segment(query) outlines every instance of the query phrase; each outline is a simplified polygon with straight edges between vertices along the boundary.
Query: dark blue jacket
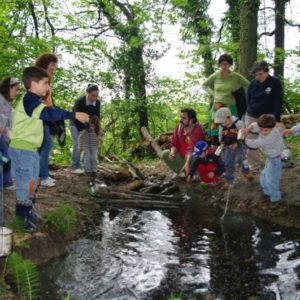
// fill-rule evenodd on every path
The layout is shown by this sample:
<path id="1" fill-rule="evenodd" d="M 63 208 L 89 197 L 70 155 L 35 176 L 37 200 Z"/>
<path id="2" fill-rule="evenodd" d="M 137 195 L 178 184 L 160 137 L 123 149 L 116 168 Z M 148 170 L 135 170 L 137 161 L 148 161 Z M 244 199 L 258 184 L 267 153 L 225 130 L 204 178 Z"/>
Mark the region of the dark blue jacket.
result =
<path id="1" fill-rule="evenodd" d="M 282 110 L 283 100 L 283 90 L 282 85 L 279 79 L 273 76 L 269 75 L 265 81 L 261 83 L 255 79 L 251 81 L 248 90 L 248 104 L 247 113 L 256 118 L 257 118 L 263 114 L 274 114 L 278 123 L 280 120 Z"/>
<path id="2" fill-rule="evenodd" d="M 40 115 L 40 119 L 44 121 L 48 121 L 52 122 L 60 120 L 71 119 L 75 119 L 75 114 L 74 112 L 70 112 L 63 109 L 51 107 L 45 107 L 42 111 Z M 31 117 L 34 109 L 39 105 L 42 103 L 41 98 L 37 95 L 31 92 L 27 91 L 27 92 L 24 97 L 23 100 L 24 109 L 28 116 Z"/>

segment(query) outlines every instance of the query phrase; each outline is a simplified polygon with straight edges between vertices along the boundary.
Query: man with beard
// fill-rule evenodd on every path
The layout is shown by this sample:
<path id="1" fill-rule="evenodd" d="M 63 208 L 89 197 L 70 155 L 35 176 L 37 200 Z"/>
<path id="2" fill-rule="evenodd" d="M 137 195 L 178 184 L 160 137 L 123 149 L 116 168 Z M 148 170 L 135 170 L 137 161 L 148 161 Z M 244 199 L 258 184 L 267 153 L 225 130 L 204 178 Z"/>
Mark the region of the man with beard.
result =
<path id="1" fill-rule="evenodd" d="M 194 148 L 195 143 L 201 140 L 204 140 L 204 130 L 201 124 L 197 122 L 197 118 L 196 113 L 193 109 L 186 108 L 181 110 L 180 119 L 180 123 L 176 127 L 173 133 L 171 140 L 171 146 L 170 150 L 163 150 L 162 158 L 171 170 L 178 174 L 184 172 L 185 176 L 188 176 L 190 172 L 190 167 L 192 159 L 192 155 Z"/>

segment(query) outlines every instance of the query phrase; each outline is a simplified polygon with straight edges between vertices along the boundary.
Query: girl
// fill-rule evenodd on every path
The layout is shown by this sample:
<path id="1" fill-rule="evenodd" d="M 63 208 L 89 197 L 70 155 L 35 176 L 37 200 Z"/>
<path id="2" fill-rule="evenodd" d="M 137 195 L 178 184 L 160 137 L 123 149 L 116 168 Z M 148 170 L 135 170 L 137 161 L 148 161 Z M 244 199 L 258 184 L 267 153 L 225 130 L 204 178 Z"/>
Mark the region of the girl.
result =
<path id="1" fill-rule="evenodd" d="M 9 135 L 11 130 L 12 120 L 12 102 L 14 98 L 18 95 L 20 88 L 20 83 L 16 78 L 12 77 L 5 77 L 0 84 L 0 137 L 2 141 L 1 145 L 3 149 L 2 150 L 3 154 L 7 151 L 9 140 Z M 7 188 L 12 186 L 13 184 L 10 172 L 10 162 L 8 162 L 3 164 L 3 187 Z"/>
<path id="2" fill-rule="evenodd" d="M 80 132 L 79 137 L 79 151 L 83 151 L 84 161 L 84 166 L 85 172 L 89 173 L 91 179 L 90 184 L 94 186 L 97 167 L 98 150 L 102 143 L 104 137 L 104 133 L 101 128 L 99 118 L 96 116 L 92 116 L 88 127 Z"/>

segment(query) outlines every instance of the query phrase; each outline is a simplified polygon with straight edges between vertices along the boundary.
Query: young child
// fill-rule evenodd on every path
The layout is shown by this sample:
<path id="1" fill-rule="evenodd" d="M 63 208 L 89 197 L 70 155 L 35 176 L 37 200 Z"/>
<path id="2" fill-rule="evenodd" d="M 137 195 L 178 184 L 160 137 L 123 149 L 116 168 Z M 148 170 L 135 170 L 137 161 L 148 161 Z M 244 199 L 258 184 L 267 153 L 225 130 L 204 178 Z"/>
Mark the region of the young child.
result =
<path id="1" fill-rule="evenodd" d="M 226 183 L 221 189 L 227 189 L 229 185 L 233 183 L 234 179 L 234 173 L 235 165 L 238 163 L 245 178 L 249 181 L 253 180 L 253 176 L 250 171 L 249 167 L 245 158 L 245 144 L 237 139 L 238 133 L 239 130 L 245 127 L 243 122 L 236 117 L 231 115 L 231 111 L 227 107 L 223 107 L 216 111 L 215 116 L 215 123 L 219 124 L 219 139 L 220 143 L 223 147 L 224 151 L 225 175 Z"/>
<path id="2" fill-rule="evenodd" d="M 84 161 L 85 167 L 84 165 L 85 172 L 89 173 L 91 179 L 90 184 L 93 186 L 95 182 L 95 178 L 96 174 L 97 166 L 98 150 L 102 143 L 104 137 L 104 133 L 100 126 L 99 118 L 96 116 L 92 116 L 88 127 L 80 132 L 79 139 L 79 151 L 83 151 L 84 157 Z"/>
<path id="3" fill-rule="evenodd" d="M 276 126 L 276 120 L 274 115 L 268 114 L 262 114 L 258 119 L 257 123 L 252 123 L 247 127 L 243 131 L 246 136 L 250 131 L 259 133 L 259 137 L 255 140 L 246 138 L 246 143 L 249 147 L 254 148 L 259 148 L 264 153 L 266 157 L 265 165 L 260 175 L 260 184 L 263 190 L 263 193 L 269 197 L 271 202 L 275 203 L 281 200 L 280 183 L 282 168 L 281 153 L 284 148 L 284 144 L 283 140 L 282 135 L 279 130 Z"/>
<path id="4" fill-rule="evenodd" d="M 89 121 L 89 116 L 84 113 L 76 113 L 57 108 L 47 107 L 42 103 L 41 97 L 45 96 L 49 89 L 49 76 L 47 72 L 40 68 L 36 67 L 27 67 L 23 73 L 23 82 L 27 91 L 23 99 L 17 105 L 14 112 L 9 151 L 9 155 L 11 159 L 12 171 L 13 177 L 16 182 L 16 216 L 20 217 L 24 222 L 25 230 L 32 231 L 36 229 L 36 225 L 32 222 L 33 218 L 33 201 L 35 197 L 39 172 L 39 158 L 38 149 L 41 145 L 43 140 L 43 121 L 54 121 L 75 118 L 84 123 Z"/>
<path id="5" fill-rule="evenodd" d="M 188 177 L 187 176 L 187 181 L 191 181 L 196 170 L 198 170 L 201 182 L 205 184 L 209 184 L 214 185 L 218 184 L 220 181 L 220 176 L 225 172 L 224 164 L 220 157 L 214 154 L 214 148 L 208 147 L 208 143 L 204 141 L 199 141 L 195 144 L 194 151 L 192 155 L 196 160 L 192 164 L 190 173 Z"/>

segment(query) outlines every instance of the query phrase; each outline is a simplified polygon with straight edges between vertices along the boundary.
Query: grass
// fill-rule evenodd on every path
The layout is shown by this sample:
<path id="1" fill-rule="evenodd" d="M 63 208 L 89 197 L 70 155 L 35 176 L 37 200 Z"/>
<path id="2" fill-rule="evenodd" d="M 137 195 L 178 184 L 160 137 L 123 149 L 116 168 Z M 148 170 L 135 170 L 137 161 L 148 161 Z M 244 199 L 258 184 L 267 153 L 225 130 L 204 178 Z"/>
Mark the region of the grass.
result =
<path id="1" fill-rule="evenodd" d="M 53 230 L 58 233 L 66 235 L 67 234 L 71 232 L 74 228 L 77 221 L 77 216 L 75 208 L 70 205 L 71 204 L 65 203 L 60 203 L 58 207 L 54 210 L 46 214 L 46 221 Z"/>

